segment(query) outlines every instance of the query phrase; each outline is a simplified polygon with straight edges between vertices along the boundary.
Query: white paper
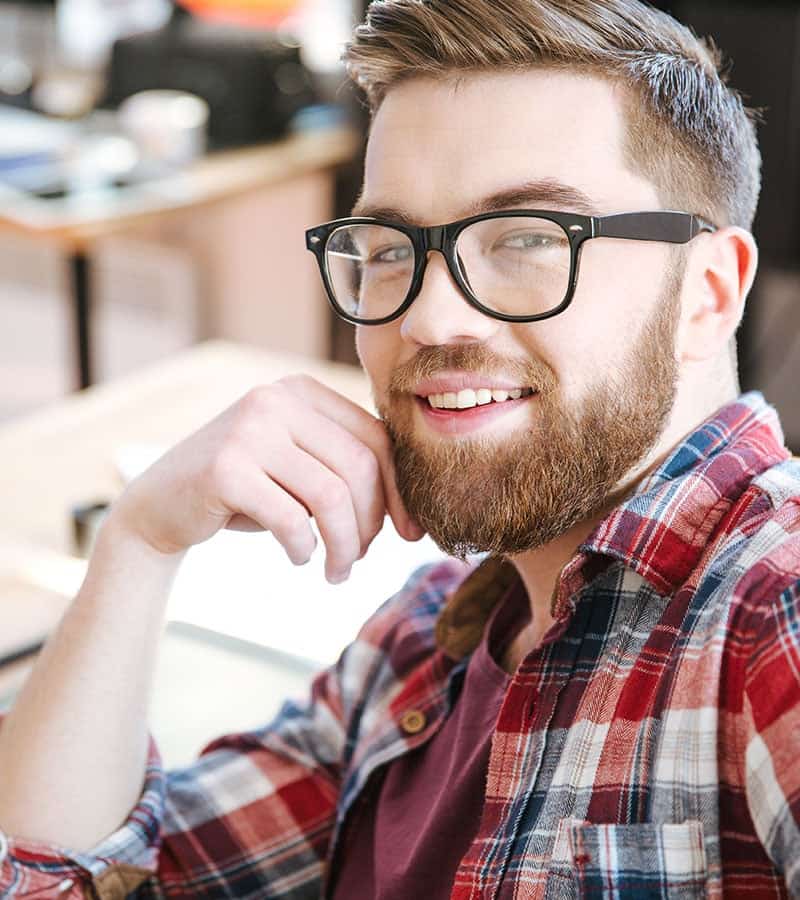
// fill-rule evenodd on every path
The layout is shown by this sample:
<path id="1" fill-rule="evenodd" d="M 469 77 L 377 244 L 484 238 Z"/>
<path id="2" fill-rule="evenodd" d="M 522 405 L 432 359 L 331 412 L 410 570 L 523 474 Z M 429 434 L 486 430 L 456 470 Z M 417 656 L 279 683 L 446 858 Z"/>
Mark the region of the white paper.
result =
<path id="1" fill-rule="evenodd" d="M 295 567 L 271 533 L 221 532 L 209 541 L 190 550 L 176 580 L 167 611 L 167 618 L 189 622 L 307 659 L 321 666 L 334 662 L 372 612 L 403 585 L 412 571 L 421 565 L 444 557 L 428 536 L 413 544 L 399 537 L 388 519 L 364 558 L 354 565 L 350 579 L 341 585 L 330 585 L 324 578 L 324 546 L 321 542 L 308 565 Z"/>
<path id="2" fill-rule="evenodd" d="M 176 579 L 167 610 L 168 619 L 184 621 L 267 646 L 309 660 L 320 666 L 332 663 L 372 613 L 404 584 L 412 572 L 421 565 L 445 558 L 428 536 L 417 542 L 407 542 L 397 534 L 389 517 L 363 559 L 355 563 L 350 579 L 341 585 L 330 585 L 324 578 L 325 548 L 317 532 L 318 546 L 309 564 L 295 567 L 272 534 L 222 531 L 207 542 L 190 550 Z M 153 445 L 127 445 L 116 454 L 116 467 L 127 481 L 133 478 L 155 461 L 166 449 Z"/>

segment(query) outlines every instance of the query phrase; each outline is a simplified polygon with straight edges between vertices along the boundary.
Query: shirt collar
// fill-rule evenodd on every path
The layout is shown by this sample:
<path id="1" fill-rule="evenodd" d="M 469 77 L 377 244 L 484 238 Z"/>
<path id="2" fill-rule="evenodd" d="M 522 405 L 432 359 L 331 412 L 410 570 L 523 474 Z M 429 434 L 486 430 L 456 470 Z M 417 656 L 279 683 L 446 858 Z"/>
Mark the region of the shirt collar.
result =
<path id="1" fill-rule="evenodd" d="M 755 477 L 790 456 L 776 410 L 766 402 L 760 392 L 753 391 L 722 407 L 677 444 L 659 467 L 640 481 L 626 500 L 609 514 L 578 549 L 584 553 L 603 554 L 619 560 L 642 576 L 659 592 L 670 593 L 683 584 L 694 569 L 707 546 L 725 527 L 725 518 Z"/>
<path id="2" fill-rule="evenodd" d="M 636 485 L 625 501 L 615 508 L 580 546 L 574 558 L 564 567 L 553 595 L 553 614 L 557 619 L 567 615 L 576 593 L 614 558 L 638 573 L 661 593 L 672 593 L 685 582 L 708 545 L 724 526 L 724 518 L 757 475 L 789 457 L 777 411 L 756 391 L 744 394 L 712 415 L 674 447 L 664 462 Z M 502 558 L 492 557 L 485 559 L 457 588 L 440 615 L 436 632 L 437 643 L 450 656 L 457 660 L 473 650 L 478 644 L 492 608 L 518 577 L 512 564 Z"/>

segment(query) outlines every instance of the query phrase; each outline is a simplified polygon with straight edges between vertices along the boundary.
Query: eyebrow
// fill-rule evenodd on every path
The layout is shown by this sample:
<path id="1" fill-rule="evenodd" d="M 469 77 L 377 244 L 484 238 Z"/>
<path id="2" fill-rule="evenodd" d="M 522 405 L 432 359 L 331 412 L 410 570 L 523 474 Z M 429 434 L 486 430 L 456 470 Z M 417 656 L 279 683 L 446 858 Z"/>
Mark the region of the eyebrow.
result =
<path id="1" fill-rule="evenodd" d="M 530 206 L 535 208 L 561 210 L 590 215 L 597 215 L 597 204 L 583 191 L 552 179 L 544 179 L 513 186 L 479 199 L 470 204 L 458 218 L 466 218 L 486 212 L 493 212 L 511 208 Z M 385 219 L 408 225 L 418 224 L 418 219 L 409 212 L 399 207 L 389 205 L 365 203 L 362 196 L 353 208 L 351 216 Z"/>

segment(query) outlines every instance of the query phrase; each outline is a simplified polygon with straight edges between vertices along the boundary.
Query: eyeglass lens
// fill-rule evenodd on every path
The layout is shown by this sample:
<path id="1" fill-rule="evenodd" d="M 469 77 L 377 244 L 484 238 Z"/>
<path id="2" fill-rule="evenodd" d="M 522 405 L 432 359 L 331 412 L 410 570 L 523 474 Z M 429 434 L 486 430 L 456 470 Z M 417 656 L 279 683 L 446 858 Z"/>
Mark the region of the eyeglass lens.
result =
<path id="1" fill-rule="evenodd" d="M 501 217 L 478 221 L 465 228 L 458 237 L 456 251 L 461 274 L 476 299 L 490 310 L 508 315 L 532 315 L 549 312 L 559 306 L 568 292 L 571 256 L 569 238 L 560 225 L 539 217 Z M 371 224 L 354 224 L 339 228 L 329 238 L 326 249 L 326 263 L 331 288 L 337 303 L 346 314 L 366 320 L 380 319 L 395 312 L 407 297 L 413 280 L 415 257 L 413 242 L 405 233 L 390 227 Z"/>

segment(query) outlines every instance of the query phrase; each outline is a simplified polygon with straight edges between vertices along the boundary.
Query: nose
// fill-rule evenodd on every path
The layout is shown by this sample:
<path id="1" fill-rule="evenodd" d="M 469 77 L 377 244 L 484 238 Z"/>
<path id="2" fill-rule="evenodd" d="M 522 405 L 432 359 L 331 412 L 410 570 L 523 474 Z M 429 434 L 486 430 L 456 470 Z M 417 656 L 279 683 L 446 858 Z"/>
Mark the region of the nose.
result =
<path id="1" fill-rule="evenodd" d="M 493 335 L 503 323 L 484 314 L 468 303 L 448 268 L 445 258 L 440 251 L 431 251 L 428 255 L 428 262 L 420 291 L 403 317 L 400 331 L 404 340 L 421 345 L 429 346 L 484 341 Z"/>

